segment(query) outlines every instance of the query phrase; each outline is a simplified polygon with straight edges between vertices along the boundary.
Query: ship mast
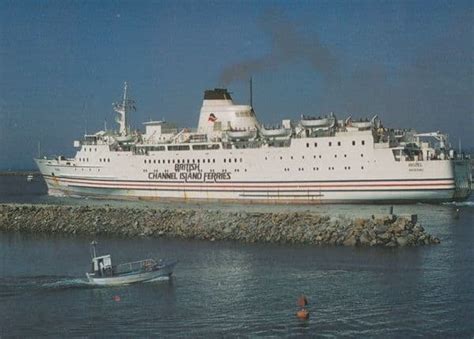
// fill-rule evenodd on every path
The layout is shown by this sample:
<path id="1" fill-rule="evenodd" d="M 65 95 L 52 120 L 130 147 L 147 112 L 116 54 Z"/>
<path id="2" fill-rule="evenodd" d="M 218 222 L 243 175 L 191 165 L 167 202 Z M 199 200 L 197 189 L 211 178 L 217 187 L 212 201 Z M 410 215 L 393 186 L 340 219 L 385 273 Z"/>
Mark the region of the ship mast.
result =
<path id="1" fill-rule="evenodd" d="M 123 98 L 121 103 L 114 103 L 113 106 L 114 111 L 118 113 L 118 116 L 116 117 L 116 121 L 119 125 L 119 134 L 122 136 L 127 136 L 130 132 L 128 122 L 127 112 L 136 111 L 135 102 L 127 97 L 127 82 L 124 83 L 124 89 Z"/>

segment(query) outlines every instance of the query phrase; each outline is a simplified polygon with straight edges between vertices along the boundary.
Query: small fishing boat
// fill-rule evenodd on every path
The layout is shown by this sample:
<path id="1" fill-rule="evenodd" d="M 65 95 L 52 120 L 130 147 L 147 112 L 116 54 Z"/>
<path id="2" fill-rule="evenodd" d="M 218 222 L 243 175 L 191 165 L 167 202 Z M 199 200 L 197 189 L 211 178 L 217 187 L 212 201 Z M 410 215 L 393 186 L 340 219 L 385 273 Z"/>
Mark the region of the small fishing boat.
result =
<path id="1" fill-rule="evenodd" d="M 91 272 L 85 273 L 89 282 L 98 285 L 106 286 L 115 285 L 128 284 L 138 282 L 150 281 L 162 277 L 169 277 L 172 275 L 174 267 L 177 263 L 177 260 L 170 260 L 158 259 L 160 260 L 149 259 L 116 265 L 112 265 L 111 255 L 96 256 L 96 248 L 97 242 L 93 241 L 91 244 L 92 268 Z"/>

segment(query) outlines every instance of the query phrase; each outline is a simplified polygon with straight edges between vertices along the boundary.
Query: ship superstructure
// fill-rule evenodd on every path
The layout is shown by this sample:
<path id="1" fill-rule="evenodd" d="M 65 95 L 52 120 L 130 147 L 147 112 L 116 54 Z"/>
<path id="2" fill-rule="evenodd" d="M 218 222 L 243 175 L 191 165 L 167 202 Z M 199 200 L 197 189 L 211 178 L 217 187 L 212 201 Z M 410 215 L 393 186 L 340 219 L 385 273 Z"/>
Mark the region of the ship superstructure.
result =
<path id="1" fill-rule="evenodd" d="M 411 129 L 399 130 L 385 128 L 377 116 L 362 121 L 347 117 L 340 119 L 334 114 L 320 117 L 301 116 L 298 121 L 284 120 L 277 126 L 265 126 L 259 122 L 251 105 L 236 105 L 227 89 L 205 90 L 197 130 L 179 129 L 166 121 L 151 121 L 144 123 L 145 132 L 132 132 L 128 125 L 127 114 L 135 109 L 135 103 L 128 98 L 125 84 L 123 99 L 113 107 L 118 115 L 119 131 L 102 131 L 84 136 L 83 140 L 73 142 L 77 150 L 74 158 L 61 157 L 36 159 L 37 164 L 48 186 L 49 194 L 89 196 L 130 199 L 206 200 L 271 203 L 395 202 L 418 201 L 450 201 L 467 199 L 471 192 L 471 170 L 468 158 L 450 148 L 446 135 L 439 132 L 419 133 Z"/>

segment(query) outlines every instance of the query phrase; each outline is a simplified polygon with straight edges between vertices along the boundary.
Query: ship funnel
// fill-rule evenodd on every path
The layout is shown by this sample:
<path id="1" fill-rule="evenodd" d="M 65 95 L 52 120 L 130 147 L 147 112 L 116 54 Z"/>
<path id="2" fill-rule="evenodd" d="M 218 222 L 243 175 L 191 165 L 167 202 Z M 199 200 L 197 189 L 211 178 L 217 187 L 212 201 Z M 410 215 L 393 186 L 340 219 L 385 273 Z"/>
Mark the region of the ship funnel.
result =
<path id="1" fill-rule="evenodd" d="M 223 132 L 234 129 L 243 130 L 254 130 L 258 124 L 255 115 L 251 106 L 247 105 L 235 105 L 231 96 L 227 89 L 221 88 L 216 88 L 214 89 L 205 91 L 198 124 L 198 132 L 207 134 L 211 138 L 217 137 L 218 139 Z"/>

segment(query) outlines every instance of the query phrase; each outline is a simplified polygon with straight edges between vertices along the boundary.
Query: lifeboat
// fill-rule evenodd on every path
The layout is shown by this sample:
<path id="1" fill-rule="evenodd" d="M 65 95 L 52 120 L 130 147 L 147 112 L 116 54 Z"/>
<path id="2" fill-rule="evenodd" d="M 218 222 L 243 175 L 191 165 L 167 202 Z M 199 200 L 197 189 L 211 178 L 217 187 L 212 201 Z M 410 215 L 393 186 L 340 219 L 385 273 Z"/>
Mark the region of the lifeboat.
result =
<path id="1" fill-rule="evenodd" d="M 375 123 L 375 122 L 378 118 L 378 116 L 376 115 L 370 120 L 366 119 L 364 120 L 360 119 L 359 121 L 350 121 L 350 126 L 355 127 L 359 129 L 367 129 L 372 127 Z"/>
<path id="2" fill-rule="evenodd" d="M 263 126 L 259 130 L 262 136 L 268 138 L 281 137 L 285 137 L 290 135 L 291 133 L 291 129 L 287 129 L 283 127 L 273 128 L 268 128 L 268 129 Z"/>
<path id="3" fill-rule="evenodd" d="M 320 128 L 324 127 L 328 127 L 332 122 L 333 119 L 326 117 L 322 118 L 322 117 L 315 118 L 302 115 L 301 120 L 301 125 L 305 127 L 316 128 L 320 127 Z"/>
<path id="4" fill-rule="evenodd" d="M 256 131 L 254 130 L 229 130 L 226 132 L 228 137 L 233 140 L 248 140 L 254 138 L 256 135 Z"/>
<path id="5" fill-rule="evenodd" d="M 352 121 L 352 126 L 357 128 L 362 129 L 370 128 L 372 126 L 372 122 L 367 120 L 365 121 Z"/>

